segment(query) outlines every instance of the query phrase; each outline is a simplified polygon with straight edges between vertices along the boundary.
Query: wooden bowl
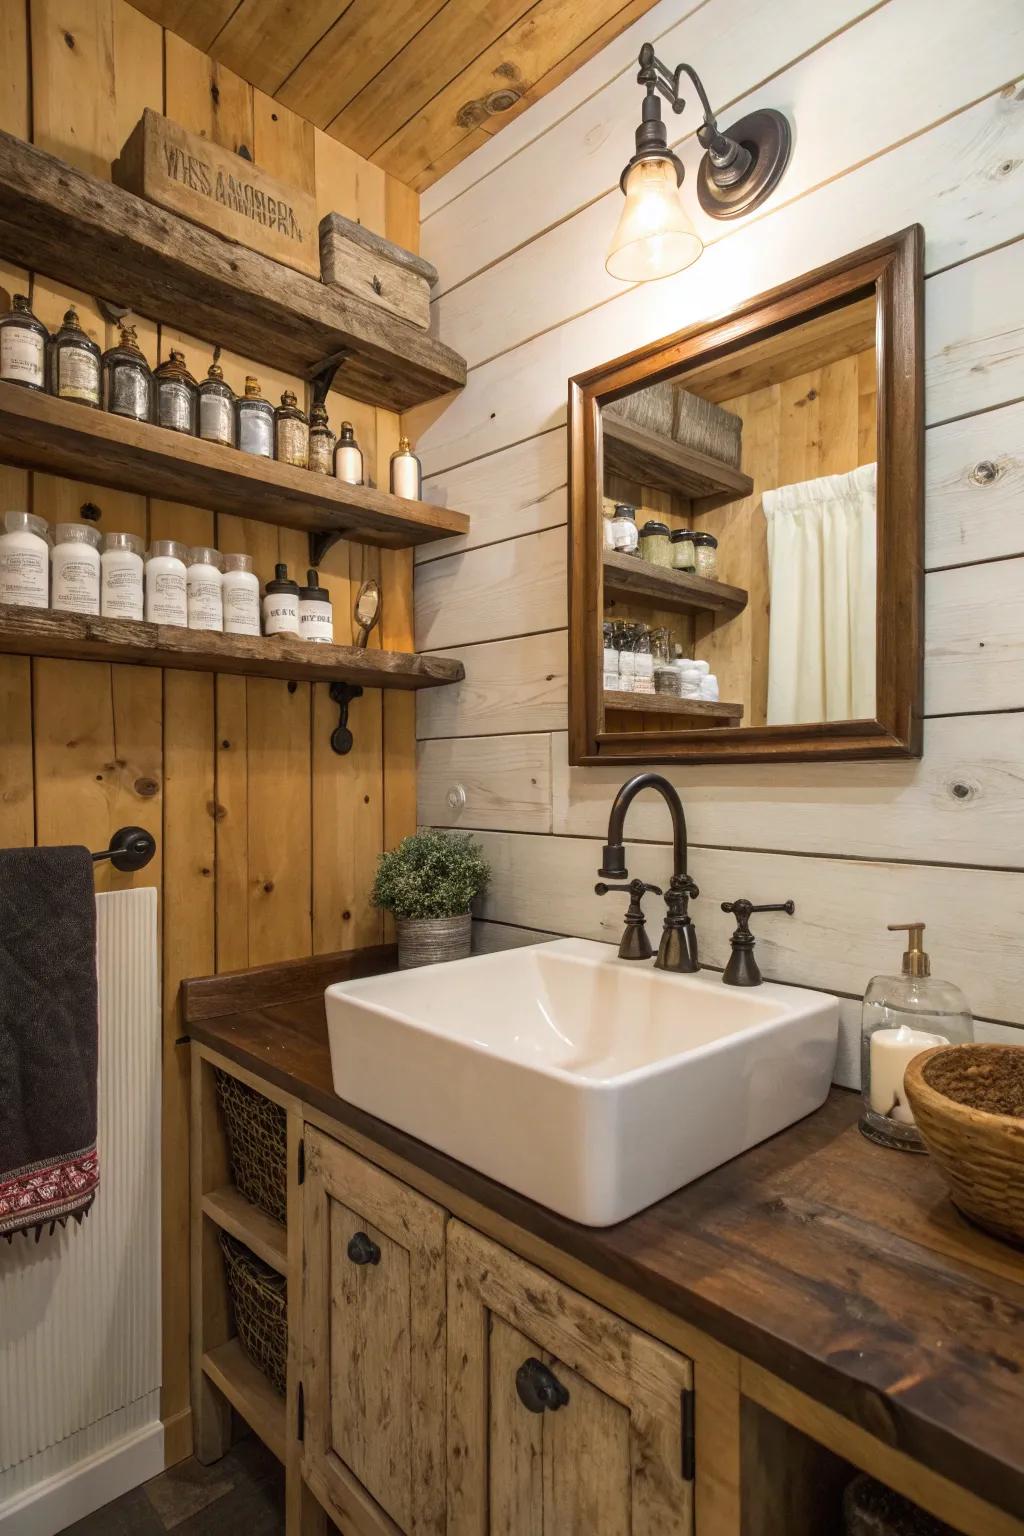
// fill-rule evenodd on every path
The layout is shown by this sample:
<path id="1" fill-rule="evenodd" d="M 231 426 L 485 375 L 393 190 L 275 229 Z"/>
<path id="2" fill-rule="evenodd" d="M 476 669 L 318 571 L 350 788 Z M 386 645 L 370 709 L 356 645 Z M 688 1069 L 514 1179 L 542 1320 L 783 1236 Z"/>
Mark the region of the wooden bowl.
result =
<path id="1" fill-rule="evenodd" d="M 963 1044 L 931 1048 L 912 1059 L 905 1072 L 905 1090 L 925 1145 L 941 1169 L 949 1185 L 951 1199 L 964 1215 L 999 1238 L 1024 1248 L 1024 1047 L 998 1044 Z"/>

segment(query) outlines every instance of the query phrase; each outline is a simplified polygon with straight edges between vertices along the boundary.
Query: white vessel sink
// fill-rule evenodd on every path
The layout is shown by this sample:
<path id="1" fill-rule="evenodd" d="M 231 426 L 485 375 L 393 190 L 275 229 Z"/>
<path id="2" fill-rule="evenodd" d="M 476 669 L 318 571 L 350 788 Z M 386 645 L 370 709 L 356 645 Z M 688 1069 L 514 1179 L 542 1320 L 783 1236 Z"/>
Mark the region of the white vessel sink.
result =
<path id="1" fill-rule="evenodd" d="M 725 986 L 717 974 L 677 975 L 619 959 L 613 946 L 570 939 L 334 985 L 325 991 L 334 1087 L 340 1097 L 571 1219 L 598 1227 L 619 1222 L 818 1108 L 827 1096 L 837 1046 L 838 1002 L 826 994 L 772 983 L 749 989 Z"/>

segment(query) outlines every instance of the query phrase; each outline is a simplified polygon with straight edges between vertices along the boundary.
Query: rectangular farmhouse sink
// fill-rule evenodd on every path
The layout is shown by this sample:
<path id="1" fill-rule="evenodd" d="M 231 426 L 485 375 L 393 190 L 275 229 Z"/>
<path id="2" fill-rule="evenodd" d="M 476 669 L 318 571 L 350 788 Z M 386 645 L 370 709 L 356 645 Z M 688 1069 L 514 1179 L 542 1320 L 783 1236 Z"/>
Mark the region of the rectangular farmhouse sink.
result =
<path id="1" fill-rule="evenodd" d="M 666 974 L 645 963 L 621 961 L 613 947 L 585 940 L 569 939 L 334 985 L 325 992 L 334 1088 L 340 1097 L 569 1218 L 598 1227 L 622 1220 L 818 1108 L 827 1095 L 835 1058 L 838 1021 L 837 999 L 817 992 L 770 983 L 751 990 L 725 986 L 716 973 Z"/>

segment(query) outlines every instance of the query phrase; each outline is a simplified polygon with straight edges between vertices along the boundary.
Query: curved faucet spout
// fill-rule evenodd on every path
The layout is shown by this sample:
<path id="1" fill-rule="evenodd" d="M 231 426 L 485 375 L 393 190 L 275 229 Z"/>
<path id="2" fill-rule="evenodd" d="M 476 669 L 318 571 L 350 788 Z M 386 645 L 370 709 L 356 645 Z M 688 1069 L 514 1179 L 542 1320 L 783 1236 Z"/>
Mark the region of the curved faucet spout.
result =
<path id="1" fill-rule="evenodd" d="M 645 789 L 654 789 L 662 796 L 669 808 L 673 829 L 673 877 L 686 879 L 688 854 L 686 820 L 681 800 L 673 785 L 663 776 L 655 772 L 647 771 L 634 776 L 619 789 L 610 812 L 607 841 L 603 849 L 602 865 L 598 873 L 603 877 L 619 878 L 627 874 L 624 850 L 624 823 L 630 806 L 637 795 Z"/>

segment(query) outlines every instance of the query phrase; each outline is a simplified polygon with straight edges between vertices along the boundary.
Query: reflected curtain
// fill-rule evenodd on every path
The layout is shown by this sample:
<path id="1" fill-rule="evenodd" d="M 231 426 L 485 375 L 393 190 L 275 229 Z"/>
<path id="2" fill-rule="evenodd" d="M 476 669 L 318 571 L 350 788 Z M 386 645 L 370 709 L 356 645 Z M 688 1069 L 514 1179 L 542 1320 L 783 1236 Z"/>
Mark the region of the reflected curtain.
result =
<path id="1" fill-rule="evenodd" d="M 876 709 L 875 659 L 876 577 L 876 464 L 868 464 L 846 474 L 828 476 L 763 492 L 762 503 L 766 519 L 770 578 L 770 617 L 767 724 L 874 718 Z"/>

